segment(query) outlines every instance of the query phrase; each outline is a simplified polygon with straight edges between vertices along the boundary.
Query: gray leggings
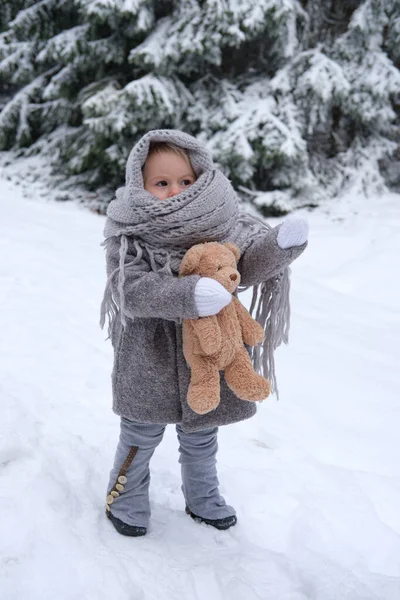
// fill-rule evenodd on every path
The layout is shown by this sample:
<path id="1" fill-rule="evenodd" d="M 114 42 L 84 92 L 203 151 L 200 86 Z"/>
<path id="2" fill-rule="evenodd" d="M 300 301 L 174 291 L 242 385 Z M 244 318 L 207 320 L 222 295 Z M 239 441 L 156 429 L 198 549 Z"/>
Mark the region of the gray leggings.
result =
<path id="1" fill-rule="evenodd" d="M 162 440 L 166 425 L 140 423 L 122 418 L 120 437 L 108 487 L 108 500 L 112 492 L 113 498 L 109 507 L 115 516 L 130 525 L 147 527 L 151 512 L 149 500 L 150 468 L 149 463 L 155 449 Z M 217 519 L 235 515 L 235 510 L 225 502 L 218 489 L 219 482 L 216 469 L 217 437 L 218 427 L 210 428 L 195 432 L 185 433 L 180 426 L 176 425 L 179 446 L 182 482 L 182 489 L 186 504 L 195 515 L 210 519 Z"/>

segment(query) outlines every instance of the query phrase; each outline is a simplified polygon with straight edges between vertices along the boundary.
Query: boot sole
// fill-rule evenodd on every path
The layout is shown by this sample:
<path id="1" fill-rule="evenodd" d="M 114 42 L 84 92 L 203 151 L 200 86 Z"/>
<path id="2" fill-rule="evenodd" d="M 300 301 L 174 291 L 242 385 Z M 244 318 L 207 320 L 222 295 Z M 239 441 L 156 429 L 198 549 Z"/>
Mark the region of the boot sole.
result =
<path id="1" fill-rule="evenodd" d="M 227 517 L 219 519 L 214 520 L 201 517 L 191 512 L 189 508 L 186 505 L 185 511 L 192 519 L 198 522 L 207 524 L 219 530 L 226 530 L 233 526 L 237 524 L 237 517 L 234 515 Z"/>
<path id="2" fill-rule="evenodd" d="M 140 537 L 146 535 L 147 531 L 146 527 L 134 526 L 125 523 L 116 517 L 110 512 L 106 512 L 106 515 L 113 525 L 117 532 L 124 536 L 135 537 Z"/>

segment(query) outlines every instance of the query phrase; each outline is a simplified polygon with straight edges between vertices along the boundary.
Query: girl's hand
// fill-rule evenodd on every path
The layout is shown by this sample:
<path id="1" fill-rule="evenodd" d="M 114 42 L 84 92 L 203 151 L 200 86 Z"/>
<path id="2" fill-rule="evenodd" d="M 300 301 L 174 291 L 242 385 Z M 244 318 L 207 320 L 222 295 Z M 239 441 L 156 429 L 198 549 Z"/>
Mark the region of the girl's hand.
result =
<path id="1" fill-rule="evenodd" d="M 282 249 L 286 249 L 305 244 L 308 238 L 308 232 L 309 230 L 308 223 L 305 219 L 294 217 L 288 217 L 282 224 L 279 230 L 277 238 L 278 246 Z"/>

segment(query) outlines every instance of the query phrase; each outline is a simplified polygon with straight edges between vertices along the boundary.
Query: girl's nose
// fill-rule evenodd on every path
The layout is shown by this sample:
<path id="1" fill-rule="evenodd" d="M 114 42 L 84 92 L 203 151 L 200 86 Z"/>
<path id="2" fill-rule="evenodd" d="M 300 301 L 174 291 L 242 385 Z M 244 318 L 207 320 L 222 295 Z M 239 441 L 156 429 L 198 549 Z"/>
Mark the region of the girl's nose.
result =
<path id="1" fill-rule="evenodd" d="M 171 197 L 178 194 L 180 190 L 178 185 L 172 185 L 170 188 L 168 195 L 168 197 Z"/>

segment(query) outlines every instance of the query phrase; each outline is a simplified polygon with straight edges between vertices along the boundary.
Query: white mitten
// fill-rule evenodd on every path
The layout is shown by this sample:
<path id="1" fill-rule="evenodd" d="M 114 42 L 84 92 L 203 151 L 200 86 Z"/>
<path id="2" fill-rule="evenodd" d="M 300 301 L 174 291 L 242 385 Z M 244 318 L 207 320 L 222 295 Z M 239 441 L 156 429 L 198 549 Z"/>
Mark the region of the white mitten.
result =
<path id="1" fill-rule="evenodd" d="M 287 249 L 296 246 L 301 246 L 307 241 L 309 228 L 307 221 L 304 219 L 294 217 L 290 217 L 284 221 L 281 226 L 278 233 L 277 240 L 278 246 L 282 249 Z"/>
<path id="2" fill-rule="evenodd" d="M 194 289 L 195 302 L 196 308 L 200 317 L 211 316 L 216 314 L 231 302 L 233 296 L 217 281 L 207 277 L 201 277 L 198 281 Z"/>

